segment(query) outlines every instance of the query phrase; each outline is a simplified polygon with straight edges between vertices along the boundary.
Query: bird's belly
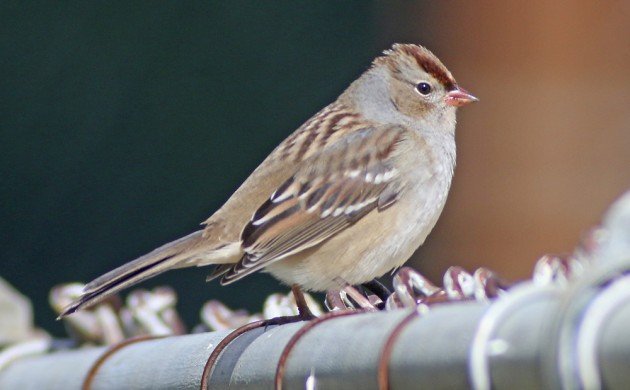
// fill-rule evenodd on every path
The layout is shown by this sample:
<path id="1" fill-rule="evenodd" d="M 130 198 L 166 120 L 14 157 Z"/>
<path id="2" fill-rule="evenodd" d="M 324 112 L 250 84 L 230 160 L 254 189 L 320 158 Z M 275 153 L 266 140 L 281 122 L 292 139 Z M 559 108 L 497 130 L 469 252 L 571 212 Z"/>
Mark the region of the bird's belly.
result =
<path id="1" fill-rule="evenodd" d="M 422 188 L 411 188 L 393 206 L 381 211 L 376 210 L 365 216 L 361 221 L 320 245 L 269 265 L 265 270 L 287 284 L 297 283 L 307 290 L 324 291 L 339 287 L 339 280 L 355 285 L 369 281 L 384 274 L 394 268 L 402 265 L 423 242 L 436 223 L 444 205 L 450 182 L 435 179 L 424 182 Z"/>

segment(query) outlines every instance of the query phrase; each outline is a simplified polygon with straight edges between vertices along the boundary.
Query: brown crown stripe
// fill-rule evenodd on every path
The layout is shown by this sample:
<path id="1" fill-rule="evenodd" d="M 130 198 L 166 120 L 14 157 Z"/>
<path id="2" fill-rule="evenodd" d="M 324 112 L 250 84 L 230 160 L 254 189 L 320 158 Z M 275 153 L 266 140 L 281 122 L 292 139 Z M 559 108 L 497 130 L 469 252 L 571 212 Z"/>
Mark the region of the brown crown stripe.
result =
<path id="1" fill-rule="evenodd" d="M 403 53 L 415 59 L 419 66 L 423 68 L 426 72 L 430 74 L 448 90 L 452 89 L 455 85 L 455 81 L 438 59 L 427 50 L 414 45 L 402 45 L 398 47 Z"/>
<path id="2" fill-rule="evenodd" d="M 374 64 L 387 64 L 394 73 L 400 73 L 401 71 L 397 65 L 397 61 L 391 57 L 402 56 L 407 57 L 416 62 L 418 66 L 435 78 L 439 82 L 448 90 L 456 89 L 456 83 L 451 74 L 436 56 L 424 47 L 412 44 L 395 44 L 391 49 L 384 52 L 384 56 L 378 57 L 374 60 Z"/>
<path id="3" fill-rule="evenodd" d="M 430 74 L 442 84 L 447 91 L 455 89 L 455 81 L 450 78 L 438 65 L 429 61 L 425 61 L 427 62 L 420 63 L 424 70 Z"/>

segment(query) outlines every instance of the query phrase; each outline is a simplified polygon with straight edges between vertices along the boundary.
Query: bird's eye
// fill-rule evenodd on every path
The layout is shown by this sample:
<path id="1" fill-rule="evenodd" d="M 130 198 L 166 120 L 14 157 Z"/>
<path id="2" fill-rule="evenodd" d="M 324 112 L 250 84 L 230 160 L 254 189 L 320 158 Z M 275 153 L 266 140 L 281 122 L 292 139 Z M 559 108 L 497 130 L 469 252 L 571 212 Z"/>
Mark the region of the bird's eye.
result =
<path id="1" fill-rule="evenodd" d="M 432 88 L 430 84 L 426 82 L 422 82 L 416 85 L 416 89 L 420 94 L 424 95 L 428 95 L 432 90 Z"/>

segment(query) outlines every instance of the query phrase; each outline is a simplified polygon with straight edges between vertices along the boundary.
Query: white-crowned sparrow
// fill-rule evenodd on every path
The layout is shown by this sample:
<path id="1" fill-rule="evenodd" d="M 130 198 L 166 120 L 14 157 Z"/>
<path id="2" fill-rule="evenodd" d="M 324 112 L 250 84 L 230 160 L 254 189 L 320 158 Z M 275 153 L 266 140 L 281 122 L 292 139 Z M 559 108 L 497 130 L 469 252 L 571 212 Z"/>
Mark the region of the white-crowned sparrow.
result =
<path id="1" fill-rule="evenodd" d="M 478 100 L 459 86 L 444 65 L 427 49 L 413 44 L 394 44 L 334 102 L 312 117 L 279 145 L 260 165 L 221 208 L 206 221 L 203 229 L 165 245 L 96 279 L 85 286 L 82 296 L 66 308 L 62 316 L 95 303 L 110 294 L 170 269 L 195 266 L 218 265 L 209 279 L 222 276 L 221 283 L 226 285 L 258 270 L 266 271 L 287 284 L 296 284 L 307 290 L 322 291 L 339 287 L 341 283 L 357 284 L 369 281 L 404 263 L 423 242 L 435 224 L 445 204 L 455 165 L 455 143 L 456 107 Z"/>

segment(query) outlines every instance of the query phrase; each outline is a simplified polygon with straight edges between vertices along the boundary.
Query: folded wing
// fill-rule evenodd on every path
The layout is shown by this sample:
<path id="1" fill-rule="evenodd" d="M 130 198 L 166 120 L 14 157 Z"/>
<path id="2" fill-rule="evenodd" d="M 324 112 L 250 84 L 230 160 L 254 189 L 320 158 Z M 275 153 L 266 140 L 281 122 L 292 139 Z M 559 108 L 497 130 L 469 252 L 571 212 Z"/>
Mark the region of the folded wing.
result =
<path id="1" fill-rule="evenodd" d="M 245 255 L 236 265 L 223 267 L 220 271 L 223 276 L 221 283 L 228 284 L 260 269 L 269 264 L 319 244 L 355 223 L 368 213 L 376 209 L 381 210 L 395 202 L 402 187 L 398 172 L 391 162 L 398 148 L 405 138 L 406 130 L 400 126 L 380 126 L 365 128 L 355 131 L 325 148 L 320 152 L 301 162 L 295 174 L 281 185 L 264 204 L 259 207 L 243 230 L 241 236 Z"/>

